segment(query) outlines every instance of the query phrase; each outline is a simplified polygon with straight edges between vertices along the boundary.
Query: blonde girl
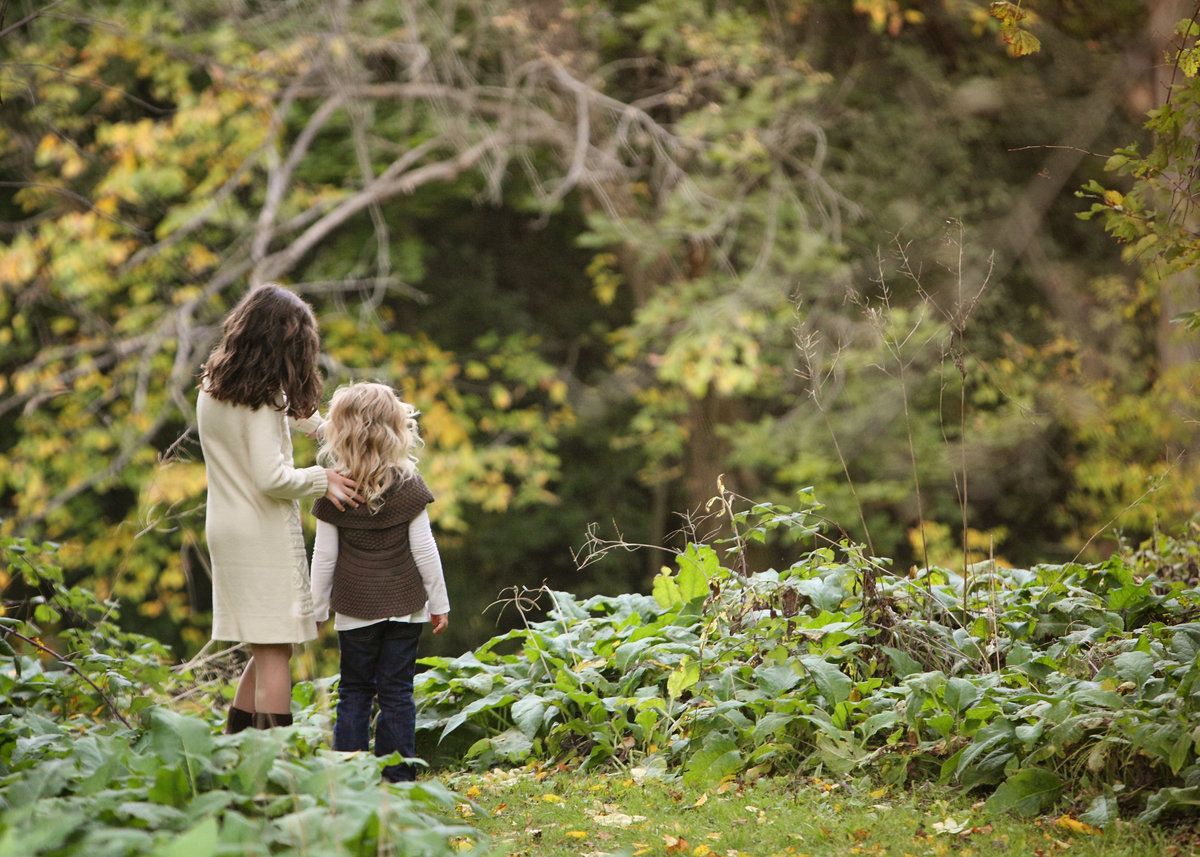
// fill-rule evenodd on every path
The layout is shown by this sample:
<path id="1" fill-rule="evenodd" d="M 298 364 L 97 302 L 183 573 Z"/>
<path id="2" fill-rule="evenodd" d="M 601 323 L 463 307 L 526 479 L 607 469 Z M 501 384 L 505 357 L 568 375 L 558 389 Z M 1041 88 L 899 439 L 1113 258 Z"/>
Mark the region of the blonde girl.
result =
<path id="1" fill-rule="evenodd" d="M 369 750 L 372 709 L 378 704 L 374 751 L 380 757 L 398 752 L 404 759 L 415 756 L 415 710 L 412 694 L 418 640 L 424 623 L 431 622 L 434 635 L 442 633 L 448 625 L 449 604 L 440 559 L 426 507 L 434 498 L 417 471 L 415 451 L 420 445 L 415 408 L 401 400 L 389 386 L 376 383 L 357 383 L 338 389 L 331 401 L 318 460 L 352 479 L 365 503 L 355 508 L 338 509 L 333 503 L 317 500 L 312 511 L 318 520 L 312 561 L 314 613 L 323 622 L 332 608 L 339 640 L 340 676 L 333 749 L 341 751 Z M 382 776 L 389 781 L 413 780 L 415 770 L 407 763 L 385 766 Z"/>

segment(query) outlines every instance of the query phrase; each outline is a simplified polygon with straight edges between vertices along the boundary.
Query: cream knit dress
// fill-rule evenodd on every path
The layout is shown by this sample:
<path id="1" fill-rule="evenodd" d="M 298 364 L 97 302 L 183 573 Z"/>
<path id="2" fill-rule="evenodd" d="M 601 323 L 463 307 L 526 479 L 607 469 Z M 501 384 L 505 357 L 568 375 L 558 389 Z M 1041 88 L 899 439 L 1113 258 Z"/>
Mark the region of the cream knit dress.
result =
<path id="1" fill-rule="evenodd" d="M 270 406 L 253 409 L 217 400 L 201 389 L 197 405 L 199 435 L 207 472 L 206 536 L 211 559 L 213 591 L 213 639 L 260 644 L 305 642 L 317 636 L 298 499 L 323 496 L 327 487 L 327 475 L 321 466 L 298 469 L 293 464 L 291 429 L 312 432 L 321 422 L 319 415 L 304 421 L 292 420 Z"/>

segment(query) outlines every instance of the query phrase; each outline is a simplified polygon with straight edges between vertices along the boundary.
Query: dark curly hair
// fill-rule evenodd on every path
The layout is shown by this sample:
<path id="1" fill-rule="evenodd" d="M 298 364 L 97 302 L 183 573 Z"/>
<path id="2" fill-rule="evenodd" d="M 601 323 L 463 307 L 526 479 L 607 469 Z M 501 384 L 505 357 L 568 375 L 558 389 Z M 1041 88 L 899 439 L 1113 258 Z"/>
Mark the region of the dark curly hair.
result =
<path id="1" fill-rule="evenodd" d="M 227 316 L 223 324 L 223 338 L 202 368 L 202 385 L 216 399 L 257 409 L 266 404 L 293 417 L 306 418 L 316 411 L 323 391 L 323 382 L 316 365 L 320 344 L 316 319 L 311 307 L 293 292 L 276 284 L 265 284 L 250 291 Z"/>

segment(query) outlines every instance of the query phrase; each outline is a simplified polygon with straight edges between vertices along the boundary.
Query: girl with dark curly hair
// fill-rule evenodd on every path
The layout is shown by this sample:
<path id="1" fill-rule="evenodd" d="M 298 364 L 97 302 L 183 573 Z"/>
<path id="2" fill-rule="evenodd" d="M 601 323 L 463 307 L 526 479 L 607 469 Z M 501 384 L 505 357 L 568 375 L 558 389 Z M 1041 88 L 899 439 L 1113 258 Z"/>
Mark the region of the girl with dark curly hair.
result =
<path id="1" fill-rule="evenodd" d="M 231 734 L 252 725 L 261 728 L 292 723 L 290 655 L 293 644 L 315 639 L 317 634 L 298 499 L 325 497 L 338 508 L 357 505 L 356 484 L 333 468 L 293 466 L 291 430 L 318 433 L 323 421 L 316 409 L 324 387 L 316 365 L 320 344 L 315 316 L 307 303 L 282 286 L 267 284 L 254 289 L 226 316 L 222 340 L 203 367 L 197 406 L 199 435 L 207 472 L 206 536 L 211 560 L 213 592 L 213 640 L 248 643 L 252 654 L 239 683 L 225 728 Z"/>

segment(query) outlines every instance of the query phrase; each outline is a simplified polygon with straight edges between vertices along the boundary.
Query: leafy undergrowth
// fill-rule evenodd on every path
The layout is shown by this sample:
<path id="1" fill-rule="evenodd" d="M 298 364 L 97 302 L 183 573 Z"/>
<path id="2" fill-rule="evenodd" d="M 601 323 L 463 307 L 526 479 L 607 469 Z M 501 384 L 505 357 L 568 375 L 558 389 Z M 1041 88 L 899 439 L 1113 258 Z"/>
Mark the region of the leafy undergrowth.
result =
<path id="1" fill-rule="evenodd" d="M 746 544 L 777 530 L 803 545 L 822 529 L 816 514 L 760 505 L 733 516 L 737 536 L 722 544 L 691 544 L 655 582 L 654 595 L 599 596 L 581 602 L 565 592 L 549 592 L 548 618 L 501 636 L 460 658 L 429 658 L 418 687 L 421 728 L 479 768 L 552 759 L 588 771 L 639 768 L 654 778 L 709 788 L 731 776 L 842 779 L 869 775 L 887 787 L 930 781 L 956 787 L 997 814 L 1069 813 L 1090 826 L 1107 829 L 1121 818 L 1150 822 L 1192 812 L 1200 803 L 1200 687 L 1200 631 L 1196 594 L 1181 582 L 1139 576 L 1120 558 L 1097 565 L 1046 565 L 1024 570 L 981 565 L 965 576 L 939 569 L 892 577 L 852 543 L 803 550 L 791 568 L 748 575 L 738 570 Z"/>
<path id="2" fill-rule="evenodd" d="M 547 591 L 548 615 L 458 658 L 427 658 L 418 687 L 420 751 L 440 773 L 407 787 L 379 783 L 380 759 L 329 752 L 329 692 L 308 682 L 296 686 L 294 728 L 219 735 L 225 706 L 168 665 L 170 657 L 156 641 L 120 630 L 114 606 L 63 582 L 50 547 L 0 538 L 6 564 L 5 615 L 0 615 L 0 857 L 291 855 L 677 854 L 764 857 L 801 854 L 1169 853 L 1191 835 L 1169 825 L 1200 807 L 1198 599 L 1184 580 L 1142 572 L 1192 553 L 1161 544 L 1099 565 L 970 568 L 964 577 L 939 568 L 896 578 L 848 541 L 814 548 L 823 526 L 815 514 L 759 505 L 731 516 L 736 536 L 714 544 L 692 544 L 656 579 L 653 594 L 588 598 Z M 782 536 L 795 541 L 798 559 L 785 570 L 746 574 L 741 565 L 748 543 Z"/>
<path id="3" fill-rule="evenodd" d="M 817 778 L 761 778 L 751 783 L 729 779 L 712 788 L 648 778 L 643 770 L 586 774 L 530 765 L 520 768 L 452 776 L 451 784 L 474 801 L 458 805 L 459 815 L 476 824 L 512 857 L 549 857 L 555 855 L 686 857 L 836 857 L 871 854 L 880 857 L 1059 855 L 1066 857 L 1137 857 L 1191 853 L 1190 842 L 1154 826 L 1119 823 L 1102 832 L 1067 814 L 1027 822 L 1011 815 L 993 816 L 957 791 L 928 785 L 913 789 L 891 789 L 869 781 L 833 783 Z"/>
<path id="4" fill-rule="evenodd" d="M 329 751 L 327 697 L 310 683 L 298 684 L 293 698 L 298 726 L 263 731 L 249 730 L 235 736 L 219 735 L 224 704 L 185 714 L 167 707 L 169 683 L 181 680 L 167 666 L 166 652 L 155 641 L 119 630 L 112 604 L 102 604 L 89 592 L 64 586 L 49 549 L 6 538 L 0 541 L 10 573 L 36 593 L 28 599 L 28 616 L 0 616 L 0 857 L 199 857 L 273 855 L 332 857 L 343 855 L 410 855 L 424 857 L 492 853 L 486 838 L 454 811 L 464 800 L 433 778 L 409 785 L 386 786 L 380 783 L 381 759 Z M 55 649 L 38 635 L 41 624 L 61 626 Z"/>

